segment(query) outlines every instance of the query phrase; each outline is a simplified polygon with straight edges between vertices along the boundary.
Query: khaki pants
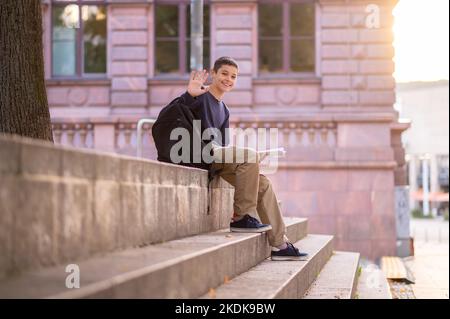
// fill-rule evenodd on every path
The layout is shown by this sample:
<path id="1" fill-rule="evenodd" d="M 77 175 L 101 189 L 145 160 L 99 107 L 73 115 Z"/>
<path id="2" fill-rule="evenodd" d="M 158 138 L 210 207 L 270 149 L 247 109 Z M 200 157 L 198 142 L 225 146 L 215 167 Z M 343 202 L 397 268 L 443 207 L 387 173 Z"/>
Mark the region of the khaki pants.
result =
<path id="1" fill-rule="evenodd" d="M 259 162 L 256 153 L 250 156 L 256 156 L 256 161 L 251 157 L 249 158 L 247 153 L 243 159 L 236 161 L 236 154 L 235 148 L 230 148 L 234 153 L 232 159 L 232 163 L 222 163 L 216 162 L 212 164 L 214 169 L 220 169 L 219 176 L 235 187 L 234 204 L 234 215 L 241 216 L 247 214 L 255 216 L 258 215 L 262 223 L 272 225 L 272 230 L 268 231 L 268 238 L 270 246 L 281 246 L 285 241 L 286 230 L 276 196 L 273 190 L 270 180 L 265 176 L 259 173 Z M 222 162 L 226 162 L 223 158 Z"/>

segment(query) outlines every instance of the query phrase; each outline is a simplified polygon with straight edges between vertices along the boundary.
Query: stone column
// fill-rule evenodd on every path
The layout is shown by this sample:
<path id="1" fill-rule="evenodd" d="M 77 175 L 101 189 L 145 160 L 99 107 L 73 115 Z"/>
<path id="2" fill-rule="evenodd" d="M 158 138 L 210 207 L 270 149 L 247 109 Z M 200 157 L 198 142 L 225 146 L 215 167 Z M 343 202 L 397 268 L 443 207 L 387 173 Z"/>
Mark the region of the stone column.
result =
<path id="1" fill-rule="evenodd" d="M 418 168 L 417 166 L 419 162 L 417 156 L 414 154 L 410 154 L 409 167 L 409 178 L 410 194 L 412 194 L 417 191 L 418 188 L 417 183 L 417 172 Z M 410 208 L 413 209 L 418 207 L 417 202 L 410 195 Z"/>
<path id="2" fill-rule="evenodd" d="M 407 185 L 407 171 L 405 155 L 405 150 L 403 146 L 401 138 L 401 134 L 410 127 L 410 122 L 399 122 L 392 125 L 391 136 L 391 146 L 394 152 L 394 158 L 397 164 L 397 167 L 394 172 L 395 180 L 395 186 Z"/>
<path id="3" fill-rule="evenodd" d="M 397 232 L 397 255 L 403 257 L 409 256 L 411 254 L 410 235 L 410 204 L 409 206 L 410 191 L 407 182 L 407 174 L 405 154 L 401 139 L 401 134 L 410 127 L 410 122 L 398 122 L 400 123 L 395 123 L 391 128 L 391 145 L 394 152 L 394 158 L 397 164 L 397 166 L 394 171 L 395 195 L 396 230 Z"/>
<path id="4" fill-rule="evenodd" d="M 439 192 L 439 188 L 438 173 L 439 175 L 438 168 L 437 155 L 432 153 L 429 161 L 430 165 L 430 192 L 433 193 Z M 438 204 L 437 202 L 431 201 L 431 212 L 433 216 L 437 216 L 437 212 Z"/>

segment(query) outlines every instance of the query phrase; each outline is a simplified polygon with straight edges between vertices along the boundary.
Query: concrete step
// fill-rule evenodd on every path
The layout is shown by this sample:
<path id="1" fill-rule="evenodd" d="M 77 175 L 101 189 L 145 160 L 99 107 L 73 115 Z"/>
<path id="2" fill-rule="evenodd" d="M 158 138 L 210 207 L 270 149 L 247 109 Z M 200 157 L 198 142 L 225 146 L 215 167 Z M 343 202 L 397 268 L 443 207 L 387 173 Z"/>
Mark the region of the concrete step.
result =
<path id="1" fill-rule="evenodd" d="M 358 279 L 356 294 L 356 298 L 361 299 L 392 299 L 392 295 L 389 283 L 384 273 L 377 265 L 370 262 L 365 262 L 361 269 L 361 273 Z"/>
<path id="2" fill-rule="evenodd" d="M 330 259 L 319 274 L 316 279 L 303 297 L 303 299 L 350 299 L 354 298 L 356 291 L 359 261 L 360 257 L 360 253 L 335 251 Z"/>
<path id="3" fill-rule="evenodd" d="M 202 298 L 209 299 L 213 298 L 224 299 L 263 299 L 286 298 L 298 298 L 302 297 L 314 279 L 331 256 L 333 249 L 333 236 L 321 235 L 309 235 L 294 244 L 303 252 L 307 252 L 309 256 L 307 261 L 274 261 L 267 259 L 253 268 L 228 282 L 202 296 Z"/>
<path id="4" fill-rule="evenodd" d="M 0 298 L 196 298 L 224 282 L 246 271 L 259 263 L 269 256 L 270 250 L 267 240 L 267 234 L 230 233 L 227 228 L 216 232 L 189 237 L 159 244 L 112 253 L 102 257 L 96 257 L 79 263 L 80 277 L 80 289 L 70 289 L 66 288 L 66 279 L 70 274 L 66 272 L 66 266 L 60 266 L 23 274 L 0 282 Z M 285 218 L 288 236 L 293 240 L 299 240 L 307 235 L 307 220 L 299 218 Z"/>

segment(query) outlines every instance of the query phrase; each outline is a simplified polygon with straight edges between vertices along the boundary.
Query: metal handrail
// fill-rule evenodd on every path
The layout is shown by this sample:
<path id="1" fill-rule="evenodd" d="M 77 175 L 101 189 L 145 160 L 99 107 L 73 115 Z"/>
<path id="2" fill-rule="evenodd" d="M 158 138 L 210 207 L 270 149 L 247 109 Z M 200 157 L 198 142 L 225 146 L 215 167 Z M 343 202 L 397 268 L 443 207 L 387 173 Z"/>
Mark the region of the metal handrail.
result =
<path id="1" fill-rule="evenodd" d="M 137 128 L 137 157 L 142 157 L 142 131 L 143 125 L 148 123 L 153 125 L 156 121 L 156 119 L 142 119 L 138 121 Z"/>

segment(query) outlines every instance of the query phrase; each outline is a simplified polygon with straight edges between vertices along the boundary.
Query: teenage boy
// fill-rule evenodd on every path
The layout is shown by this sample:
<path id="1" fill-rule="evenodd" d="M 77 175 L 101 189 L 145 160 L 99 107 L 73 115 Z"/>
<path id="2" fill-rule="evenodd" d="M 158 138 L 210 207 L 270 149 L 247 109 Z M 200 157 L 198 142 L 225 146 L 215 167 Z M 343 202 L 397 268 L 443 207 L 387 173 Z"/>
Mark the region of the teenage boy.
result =
<path id="1" fill-rule="evenodd" d="M 269 243 L 272 247 L 271 260 L 306 260 L 307 253 L 302 253 L 287 239 L 285 226 L 277 200 L 270 181 L 266 176 L 260 174 L 258 156 L 253 150 L 247 149 L 247 158 L 252 157 L 256 160 L 237 161 L 236 148 L 231 148 L 234 150 L 232 162 L 214 161 L 211 166 L 218 171 L 218 175 L 235 187 L 234 204 L 234 215 L 229 227 L 232 232 L 249 232 L 254 233 L 267 231 Z M 208 87 L 204 84 L 208 76 L 208 71 L 192 71 L 187 90 L 181 97 L 186 105 L 190 106 L 197 118 L 201 120 L 202 133 L 205 129 L 211 128 L 219 130 L 221 134 L 220 146 L 227 146 L 228 142 L 225 130 L 229 128 L 229 109 L 223 101 L 224 94 L 234 89 L 238 75 L 238 64 L 232 57 L 221 57 L 215 61 L 211 74 L 212 82 Z M 251 216 L 256 214 L 259 216 L 262 222 Z"/>

